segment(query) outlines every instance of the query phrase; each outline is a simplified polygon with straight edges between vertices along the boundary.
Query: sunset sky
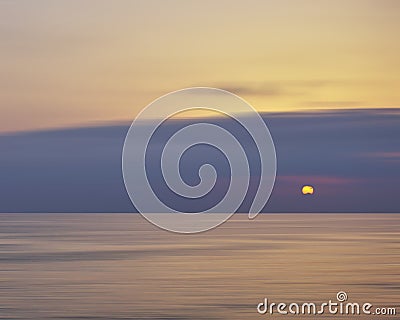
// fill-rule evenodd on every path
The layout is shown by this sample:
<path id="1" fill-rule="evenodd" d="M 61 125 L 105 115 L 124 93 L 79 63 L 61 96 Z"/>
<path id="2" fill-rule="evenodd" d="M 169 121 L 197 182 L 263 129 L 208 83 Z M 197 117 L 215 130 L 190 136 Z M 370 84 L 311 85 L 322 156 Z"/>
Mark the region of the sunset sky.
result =
<path id="1" fill-rule="evenodd" d="M 131 120 L 142 108 L 162 94 L 189 86 L 209 86 L 227 89 L 243 97 L 260 111 L 296 111 L 309 109 L 400 107 L 400 44 L 398 40 L 400 27 L 400 2 L 395 0 L 325 1 L 45 1 L 6 1 L 0 1 L 0 132 L 75 126 L 118 120 Z"/>
<path id="2" fill-rule="evenodd" d="M 104 1 L 74 0 L 0 1 L 0 212 L 131 212 L 135 210 L 126 193 L 121 172 L 121 154 L 129 124 L 144 107 L 165 93 L 193 86 L 218 87 L 239 95 L 261 112 L 274 140 L 277 159 L 277 179 L 271 198 L 263 212 L 398 212 L 400 207 L 398 193 L 400 157 L 400 0 L 384 0 L 208 1 Z M 199 178 L 197 169 L 188 165 L 212 159 L 218 168 L 226 169 L 224 159 L 200 148 L 187 157 L 187 166 L 180 163 L 183 178 L 195 186 Z M 155 166 L 148 165 L 149 179 L 155 182 L 153 188 L 184 211 L 204 209 L 169 195 Z M 259 171 L 251 171 L 251 190 L 239 211 L 246 212 L 251 204 L 251 193 L 256 190 Z M 220 186 L 209 204 L 222 196 L 230 176 L 217 169 Z M 166 123 L 160 140 L 154 140 L 157 147 L 174 131 L 176 122 Z M 236 126 L 223 118 L 206 118 L 230 132 Z M 205 119 L 205 113 L 193 112 L 180 125 Z M 314 196 L 302 196 L 301 189 L 306 183 L 315 187 Z M 250 142 L 244 143 L 250 159 L 255 153 Z M 149 152 L 149 157 L 157 164 L 159 154 Z M 153 116 L 161 116 L 156 109 Z"/>

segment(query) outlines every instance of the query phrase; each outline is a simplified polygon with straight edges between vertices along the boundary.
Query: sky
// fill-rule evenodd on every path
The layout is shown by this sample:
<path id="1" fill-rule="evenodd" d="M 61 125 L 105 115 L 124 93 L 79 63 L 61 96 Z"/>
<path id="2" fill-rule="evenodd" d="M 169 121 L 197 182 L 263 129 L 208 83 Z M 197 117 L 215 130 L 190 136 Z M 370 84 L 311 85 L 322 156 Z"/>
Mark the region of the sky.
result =
<path id="1" fill-rule="evenodd" d="M 1 0 L 0 8 L 0 132 L 11 132 L 77 126 L 119 120 L 132 120 L 142 108 L 161 95 L 182 88 L 194 86 L 210 86 L 229 90 L 241 96 L 261 112 L 279 112 L 323 109 L 399 107 L 400 103 L 400 69 L 398 31 L 400 27 L 400 2 L 395 0 L 281 1 L 153 1 L 21 1 Z"/>
<path id="2" fill-rule="evenodd" d="M 211 1 L 156 1 L 50 0 L 24 1 L 0 0 L 0 212 L 135 212 L 125 191 L 121 171 L 121 152 L 128 125 L 145 106 L 166 93 L 193 86 L 215 87 L 230 91 L 243 98 L 262 114 L 274 139 L 278 163 L 276 184 L 265 212 L 398 212 L 400 207 L 397 189 L 400 169 L 400 68 L 398 32 L 400 28 L 400 0 L 383 0 Z M 314 197 L 304 197 L 300 192 L 303 184 L 311 184 L 316 188 Z M 183 175 L 195 185 L 197 170 L 182 170 Z M 191 163 L 210 153 L 198 150 L 186 159 Z M 198 210 L 175 198 L 174 202 L 183 211 Z M 195 112 L 186 121 L 190 119 L 220 121 Z M 150 178 L 162 187 L 162 180 L 151 172 Z M 222 173 L 217 182 L 223 187 L 226 180 Z M 229 129 L 235 130 L 229 123 L 222 122 Z M 221 165 L 221 160 L 215 158 L 215 165 Z M 175 128 L 173 121 L 166 129 Z"/>

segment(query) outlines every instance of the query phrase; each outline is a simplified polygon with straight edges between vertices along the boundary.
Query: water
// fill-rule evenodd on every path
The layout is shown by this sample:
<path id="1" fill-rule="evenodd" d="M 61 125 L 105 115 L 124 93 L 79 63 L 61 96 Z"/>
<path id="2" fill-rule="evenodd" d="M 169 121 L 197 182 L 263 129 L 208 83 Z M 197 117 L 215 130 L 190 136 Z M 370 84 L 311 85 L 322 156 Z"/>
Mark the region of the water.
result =
<path id="1" fill-rule="evenodd" d="M 0 319 L 249 319 L 260 319 L 272 316 L 256 314 L 256 305 L 265 297 L 277 302 L 323 302 L 335 298 L 338 291 L 346 291 L 352 302 L 370 302 L 376 306 L 396 306 L 400 314 L 400 214 L 303 214 L 299 215 L 275 214 L 262 215 L 252 222 L 244 215 L 237 215 L 217 229 L 197 235 L 179 235 L 160 230 L 134 214 L 0 214 Z M 292 318 L 303 319 L 308 317 L 274 315 L 282 319 Z M 357 316 L 362 320 L 372 317 Z M 398 319 L 397 315 L 387 318 Z"/>

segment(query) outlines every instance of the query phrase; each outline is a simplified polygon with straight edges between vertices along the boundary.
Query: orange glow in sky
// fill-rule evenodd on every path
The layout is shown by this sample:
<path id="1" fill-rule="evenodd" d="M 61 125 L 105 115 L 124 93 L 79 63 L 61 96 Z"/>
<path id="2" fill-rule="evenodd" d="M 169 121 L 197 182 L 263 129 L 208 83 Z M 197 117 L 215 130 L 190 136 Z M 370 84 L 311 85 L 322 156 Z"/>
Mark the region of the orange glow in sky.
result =
<path id="1" fill-rule="evenodd" d="M 318 109 L 399 107 L 400 103 L 400 62 L 400 43 L 397 32 L 400 28 L 400 2 L 394 0 L 314 1 L 308 0 L 290 1 L 173 1 L 92 1 L 78 2 L 66 1 L 4 1 L 0 3 L 0 131 L 13 131 L 85 124 L 96 121 L 132 120 L 139 111 L 156 98 L 171 91 L 192 86 L 208 86 L 226 89 L 244 98 L 258 110 L 279 112 L 294 110 Z"/>

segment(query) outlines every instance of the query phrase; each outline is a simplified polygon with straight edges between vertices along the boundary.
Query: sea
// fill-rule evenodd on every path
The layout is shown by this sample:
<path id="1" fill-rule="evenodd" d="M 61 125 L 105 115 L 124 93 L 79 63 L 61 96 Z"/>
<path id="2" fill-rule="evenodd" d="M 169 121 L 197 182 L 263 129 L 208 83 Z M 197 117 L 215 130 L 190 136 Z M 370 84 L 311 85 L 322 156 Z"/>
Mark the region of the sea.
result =
<path id="1" fill-rule="evenodd" d="M 121 214 L 20 213 L 16 214 L 0 214 L 0 319 L 83 319 L 152 319 L 157 320 L 216 319 L 349 319 L 400 319 L 400 214 L 262 214 L 250 221 L 245 214 L 237 214 L 216 229 L 197 234 L 177 234 L 159 229 L 137 214 Z M 398 315 L 347 315 L 326 313 L 318 315 L 269 313 L 259 314 L 256 306 L 265 301 L 284 304 L 311 302 L 318 304 L 337 300 L 338 292 L 345 292 L 348 302 L 369 303 L 374 306 L 369 310 L 380 308 L 395 308 Z"/>

